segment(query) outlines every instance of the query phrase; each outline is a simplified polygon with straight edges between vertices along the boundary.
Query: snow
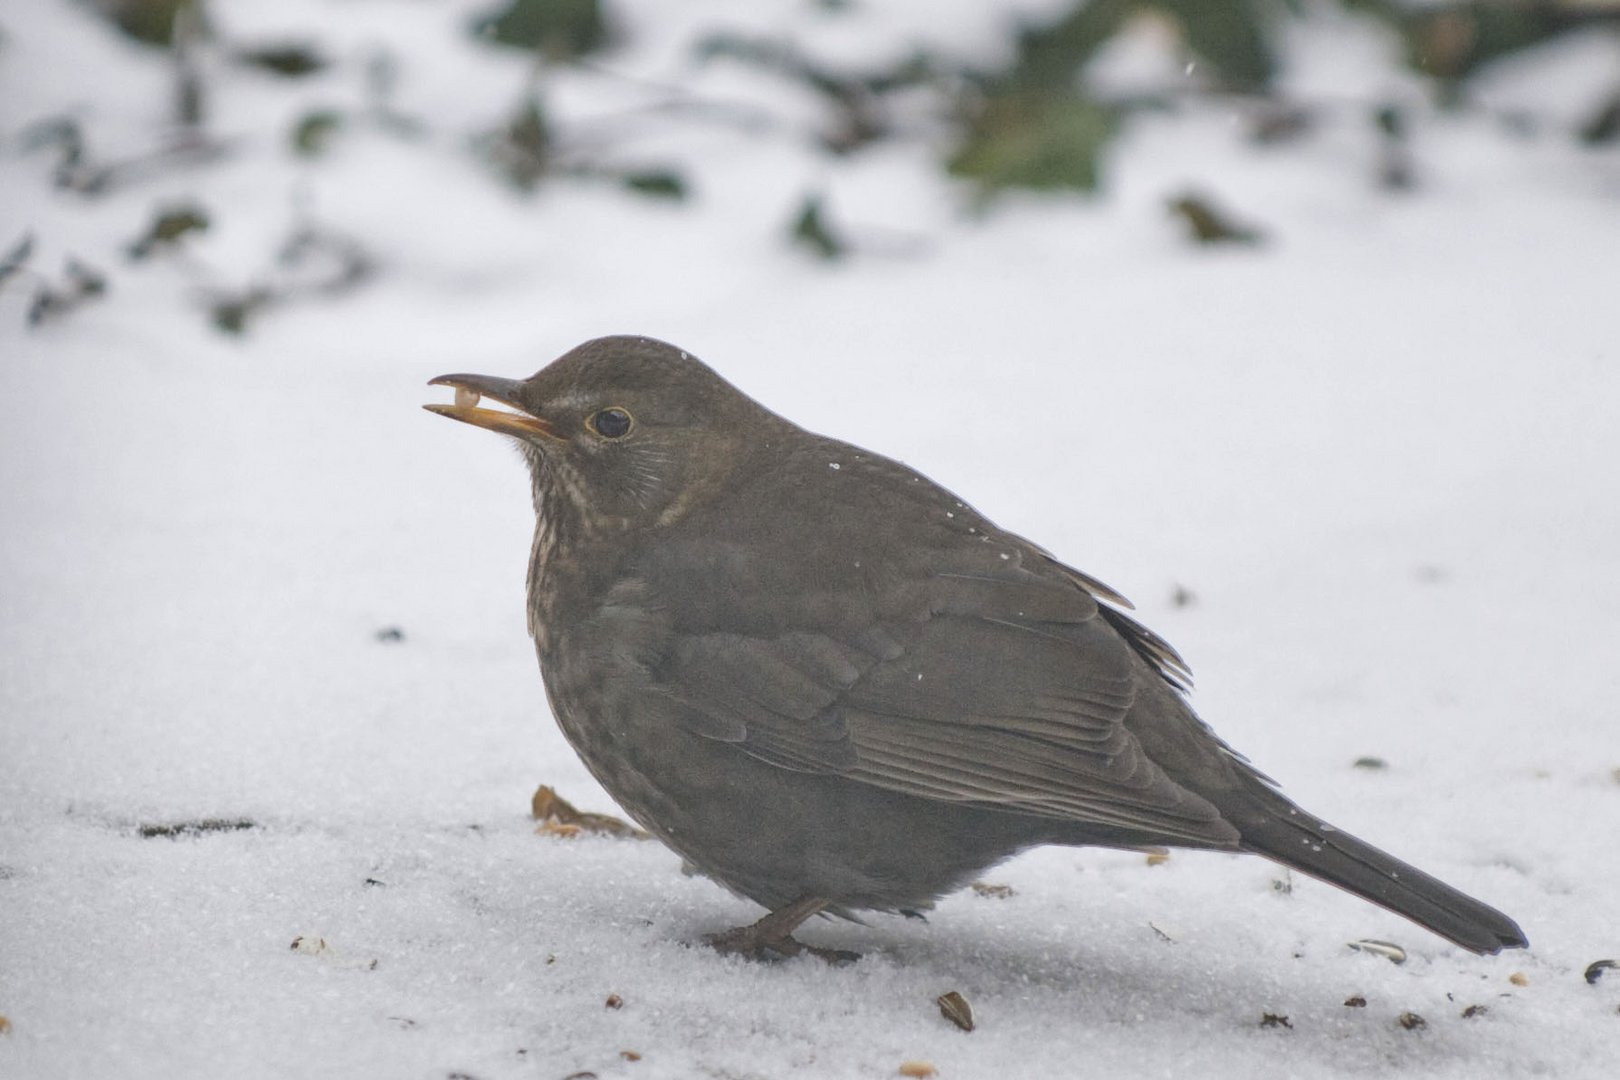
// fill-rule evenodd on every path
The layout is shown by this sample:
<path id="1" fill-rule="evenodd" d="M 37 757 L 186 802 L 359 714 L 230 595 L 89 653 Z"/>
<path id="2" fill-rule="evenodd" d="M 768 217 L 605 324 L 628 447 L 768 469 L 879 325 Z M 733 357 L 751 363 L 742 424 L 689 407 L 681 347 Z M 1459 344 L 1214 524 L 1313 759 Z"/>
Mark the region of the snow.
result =
<path id="1" fill-rule="evenodd" d="M 498 186 L 465 146 L 517 102 L 528 70 L 457 37 L 474 4 L 215 2 L 214 19 L 237 39 L 273 39 L 307 26 L 340 65 L 293 88 L 210 60 L 213 121 L 234 154 L 87 199 L 49 187 L 50 153 L 17 150 L 26 124 L 68 111 L 107 157 L 149 149 L 169 108 L 166 68 L 73 5 L 11 0 L 0 59 L 0 247 L 32 230 L 35 268 L 54 277 L 70 254 L 110 271 L 109 296 L 30 332 L 26 281 L 0 296 L 0 843 L 0 1077 L 76 1077 L 884 1077 L 919 1059 L 943 1076 L 1608 1076 L 1620 1027 L 1620 977 L 1584 982 L 1586 964 L 1616 954 L 1620 604 L 1620 362 L 1614 332 L 1620 158 L 1549 129 L 1517 137 L 1480 114 L 1419 112 L 1412 193 L 1375 191 L 1376 134 L 1349 105 L 1304 142 L 1260 151 L 1241 138 L 1241 105 L 1194 105 L 1132 124 L 1109 160 L 1106 198 L 1012 197 L 985 214 L 936 174 L 926 137 L 828 160 L 793 126 L 816 112 L 802 93 L 731 66 L 689 71 L 684 48 L 714 25 L 807 30 L 818 50 L 867 61 L 919 34 L 952 47 L 990 46 L 984 5 L 859 5 L 846 24 L 800 3 L 620 6 L 630 43 L 599 66 L 753 105 L 786 121 L 761 132 L 721 125 L 636 129 L 626 159 L 680 163 L 697 197 L 677 207 L 563 180 L 524 200 Z M 1014 895 L 948 897 L 928 919 L 810 926 L 809 940 L 866 954 L 854 966 L 742 964 L 693 943 L 759 915 L 649 842 L 535 836 L 527 798 L 543 782 L 589 810 L 613 810 L 549 721 L 524 624 L 522 588 L 531 518 L 521 461 L 494 438 L 421 412 L 448 370 L 523 376 L 582 339 L 621 331 L 671 339 L 795 421 L 908 461 L 995 519 L 1122 590 L 1196 668 L 1200 713 L 1306 806 L 1514 915 L 1531 950 L 1479 959 L 1365 903 L 1252 858 L 1038 849 L 986 875 Z M 379 260 L 379 278 L 350 296 L 275 308 L 234 340 L 208 327 L 199 293 L 255 280 L 290 225 L 307 217 L 356 239 Z M 1615 39 L 1585 36 L 1516 60 L 1481 85 L 1491 107 L 1581 117 L 1613 81 Z M 313 164 L 284 151 L 286 127 L 312 102 L 357 104 L 365 55 L 382 44 L 400 59 L 397 108 L 429 122 L 423 142 L 349 129 Z M 1298 30 L 1300 95 L 1419 94 L 1376 31 L 1325 16 Z M 1267 231 L 1267 245 L 1237 252 L 1189 248 L 1163 203 L 1191 187 Z M 544 77 L 563 117 L 611 116 L 658 97 L 640 83 L 588 70 Z M 816 265 L 781 239 L 801 195 L 815 189 L 860 248 L 844 265 Z M 120 252 L 159 208 L 190 197 L 216 219 L 184 252 L 131 266 Z M 958 1032 L 933 1003 L 952 989 L 972 1002 L 978 1030 Z M 144 838 L 140 827 L 212 820 L 254 827 Z M 1395 941 L 1411 954 L 1403 966 L 1345 946 L 1361 937 Z"/>

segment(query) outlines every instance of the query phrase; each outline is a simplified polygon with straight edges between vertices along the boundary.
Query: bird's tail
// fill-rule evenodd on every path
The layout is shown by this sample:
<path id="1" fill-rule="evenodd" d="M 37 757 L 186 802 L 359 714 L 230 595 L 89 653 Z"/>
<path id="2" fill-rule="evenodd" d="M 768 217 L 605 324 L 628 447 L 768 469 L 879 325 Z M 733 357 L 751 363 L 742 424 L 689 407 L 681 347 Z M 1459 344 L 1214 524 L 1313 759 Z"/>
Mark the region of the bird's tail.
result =
<path id="1" fill-rule="evenodd" d="M 1270 789 L 1252 791 L 1242 811 L 1223 809 L 1223 815 L 1240 828 L 1242 848 L 1344 889 L 1404 917 L 1475 953 L 1493 954 L 1507 948 L 1527 947 L 1528 941 L 1517 924 L 1506 915 L 1356 837 L 1317 820 Z"/>

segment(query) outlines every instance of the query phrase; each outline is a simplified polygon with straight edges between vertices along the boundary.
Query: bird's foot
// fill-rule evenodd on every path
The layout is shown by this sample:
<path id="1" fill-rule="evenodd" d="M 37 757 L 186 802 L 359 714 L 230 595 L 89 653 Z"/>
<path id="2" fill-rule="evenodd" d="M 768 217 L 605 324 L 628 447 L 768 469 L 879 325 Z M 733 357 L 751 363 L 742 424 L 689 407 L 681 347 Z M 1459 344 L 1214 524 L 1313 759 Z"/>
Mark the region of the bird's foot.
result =
<path id="1" fill-rule="evenodd" d="M 756 961 L 777 960 L 804 955 L 815 956 L 833 965 L 843 965 L 859 960 L 859 953 L 807 945 L 794 938 L 792 933 L 801 923 L 827 906 L 828 901 L 820 898 L 806 898 L 769 914 L 753 924 L 706 936 L 705 942 L 723 955 L 739 955 Z"/>
<path id="2" fill-rule="evenodd" d="M 755 933 L 755 926 L 745 926 L 728 931 L 705 936 L 705 943 L 722 955 L 738 955 L 754 961 L 774 961 L 804 955 L 815 956 L 830 964 L 841 965 L 852 963 L 861 957 L 854 952 L 808 945 L 787 934 L 768 938 Z"/>

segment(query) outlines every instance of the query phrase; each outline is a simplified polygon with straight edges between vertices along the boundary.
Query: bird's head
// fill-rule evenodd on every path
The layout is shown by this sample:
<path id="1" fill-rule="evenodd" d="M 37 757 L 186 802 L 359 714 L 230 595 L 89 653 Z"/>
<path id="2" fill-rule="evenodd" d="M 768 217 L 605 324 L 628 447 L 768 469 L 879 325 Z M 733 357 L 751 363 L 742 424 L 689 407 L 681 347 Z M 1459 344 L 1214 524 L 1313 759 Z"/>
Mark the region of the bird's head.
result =
<path id="1" fill-rule="evenodd" d="M 589 340 L 525 380 L 466 374 L 441 375 L 429 383 L 455 388 L 455 404 L 427 404 L 427 410 L 515 438 L 529 465 L 540 512 L 571 512 L 590 528 L 645 528 L 675 520 L 721 486 L 741 459 L 781 421 L 682 350 L 649 337 L 618 336 Z M 486 408 L 485 399 L 503 407 Z"/>

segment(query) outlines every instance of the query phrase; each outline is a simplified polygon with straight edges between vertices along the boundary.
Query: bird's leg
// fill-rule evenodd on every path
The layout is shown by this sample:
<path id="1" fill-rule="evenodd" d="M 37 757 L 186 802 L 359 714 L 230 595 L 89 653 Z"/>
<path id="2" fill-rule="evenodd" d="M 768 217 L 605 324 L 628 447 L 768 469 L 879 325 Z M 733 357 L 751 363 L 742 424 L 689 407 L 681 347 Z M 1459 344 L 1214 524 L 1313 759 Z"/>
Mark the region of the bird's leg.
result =
<path id="1" fill-rule="evenodd" d="M 859 953 L 804 945 L 791 936 L 793 931 L 809 918 L 825 909 L 831 901 L 818 897 L 805 897 L 766 915 L 754 924 L 707 936 L 706 942 L 721 954 L 735 954 L 758 960 L 774 959 L 809 954 L 835 964 L 849 963 L 859 959 Z"/>

